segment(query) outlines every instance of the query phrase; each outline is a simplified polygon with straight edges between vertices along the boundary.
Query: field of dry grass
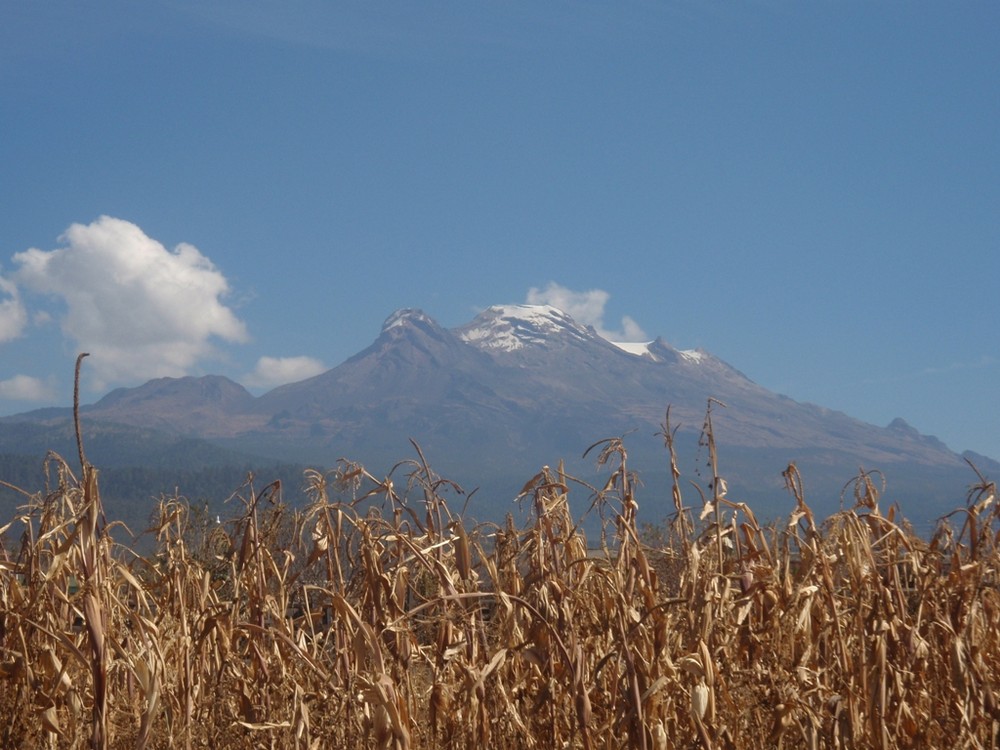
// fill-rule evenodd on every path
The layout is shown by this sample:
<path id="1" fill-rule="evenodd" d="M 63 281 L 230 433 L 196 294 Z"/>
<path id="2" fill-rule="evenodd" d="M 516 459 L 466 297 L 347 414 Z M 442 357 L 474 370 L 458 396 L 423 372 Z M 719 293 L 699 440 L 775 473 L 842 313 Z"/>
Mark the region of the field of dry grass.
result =
<path id="1" fill-rule="evenodd" d="M 197 515 L 182 498 L 162 498 L 153 524 L 154 554 L 138 554 L 127 530 L 103 519 L 98 471 L 81 455 L 82 475 L 51 455 L 49 490 L 24 494 L 23 508 L 7 527 L 0 555 L 0 712 L 0 746 L 8 748 L 595 748 L 995 748 L 1000 720 L 995 691 L 1000 683 L 1000 603 L 995 486 L 984 479 L 931 540 L 917 538 L 892 511 L 879 508 L 877 476 L 863 475 L 847 490 L 854 507 L 822 522 L 812 516 L 795 466 L 785 472 L 792 514 L 783 524 L 760 527 L 750 509 L 727 497 L 722 483 L 686 508 L 679 471 L 658 545 L 651 546 L 637 524 L 637 492 L 622 443 L 613 439 L 593 447 L 609 478 L 602 488 L 586 488 L 558 470 L 545 469 L 524 486 L 527 522 L 468 528 L 454 509 L 456 490 L 418 458 L 381 479 L 346 461 L 333 472 L 307 474 L 309 503 L 293 510 L 282 503 L 280 486 L 247 484 L 230 501 L 240 511 L 221 524 Z M 588 540 L 568 508 L 570 492 L 587 493 L 603 533 Z M 709 429 L 712 472 L 720 475 Z"/>

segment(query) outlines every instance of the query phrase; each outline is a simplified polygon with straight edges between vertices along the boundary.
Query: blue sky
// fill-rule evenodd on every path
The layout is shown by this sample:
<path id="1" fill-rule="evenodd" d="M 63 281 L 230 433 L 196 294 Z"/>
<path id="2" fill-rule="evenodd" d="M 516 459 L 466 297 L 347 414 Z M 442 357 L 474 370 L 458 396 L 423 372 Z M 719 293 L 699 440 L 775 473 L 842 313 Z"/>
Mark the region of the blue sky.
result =
<path id="1" fill-rule="evenodd" d="M 0 21 L 0 414 L 70 402 L 74 355 L 88 349 L 84 399 L 161 375 L 220 373 L 260 391 L 336 365 L 371 342 L 394 308 L 420 307 L 445 326 L 459 326 L 487 305 L 531 300 L 569 303 L 609 336 L 663 337 L 679 348 L 705 348 L 772 390 L 883 425 L 898 416 L 956 448 L 1000 457 L 1000 129 L 1000 6 L 994 2 L 430 2 L 424 3 L 174 0 L 167 2 L 6 2 Z"/>

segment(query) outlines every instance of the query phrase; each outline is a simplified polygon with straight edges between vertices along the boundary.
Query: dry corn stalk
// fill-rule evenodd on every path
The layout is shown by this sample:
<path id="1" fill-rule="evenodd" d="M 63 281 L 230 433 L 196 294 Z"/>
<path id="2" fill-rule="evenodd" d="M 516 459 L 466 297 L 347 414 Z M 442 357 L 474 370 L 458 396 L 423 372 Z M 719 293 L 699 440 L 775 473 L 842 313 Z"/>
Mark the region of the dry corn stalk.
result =
<path id="1" fill-rule="evenodd" d="M 8 527 L 21 530 L 20 543 L 0 548 L 0 705 L 11 720 L 0 732 L 0 746 L 287 748 L 351 747 L 419 748 L 802 747 L 885 748 L 992 746 L 1000 720 L 994 686 L 1000 678 L 1000 604 L 995 487 L 982 477 L 955 518 L 928 543 L 911 533 L 893 509 L 882 515 L 878 482 L 866 473 L 853 485 L 855 506 L 821 523 L 812 516 L 796 467 L 785 471 L 793 502 L 788 524 L 760 527 L 749 508 L 726 494 L 712 440 L 713 486 L 704 527 L 689 521 L 673 456 L 672 526 L 662 549 L 648 549 L 638 526 L 637 488 L 620 439 L 597 443 L 610 479 L 598 490 L 547 467 L 524 486 L 531 513 L 525 523 L 472 527 L 450 508 L 462 489 L 434 475 L 422 453 L 381 479 L 354 463 L 307 475 L 309 501 L 297 511 L 287 508 L 277 484 L 257 490 L 252 479 L 234 495 L 234 516 L 205 534 L 195 534 L 192 510 L 182 497 L 161 498 L 151 532 L 156 550 L 142 557 L 114 540 L 118 529 L 103 522 L 96 471 L 83 456 L 79 480 L 61 457 L 49 457 L 58 481 L 50 493 L 30 495 Z M 577 486 L 591 493 L 591 511 L 603 519 L 599 547 L 593 550 L 569 506 Z"/>

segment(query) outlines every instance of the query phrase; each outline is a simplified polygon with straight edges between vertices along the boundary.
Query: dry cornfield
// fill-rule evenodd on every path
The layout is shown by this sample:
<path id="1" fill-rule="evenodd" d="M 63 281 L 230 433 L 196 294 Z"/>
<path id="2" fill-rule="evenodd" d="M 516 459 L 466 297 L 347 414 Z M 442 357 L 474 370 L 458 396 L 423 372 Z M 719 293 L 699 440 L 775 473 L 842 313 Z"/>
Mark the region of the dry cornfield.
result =
<path id="1" fill-rule="evenodd" d="M 524 486 L 527 522 L 467 527 L 449 505 L 456 487 L 435 475 L 420 455 L 381 479 L 346 461 L 329 473 L 307 472 L 308 503 L 295 510 L 282 504 L 280 486 L 247 484 L 230 500 L 240 508 L 226 523 L 205 523 L 181 497 L 161 497 L 152 526 L 153 552 L 140 554 L 127 530 L 103 518 L 97 471 L 80 451 L 80 477 L 59 456 L 49 455 L 49 490 L 31 495 L 7 527 L 0 562 L 0 744 L 6 748 L 610 748 L 995 748 L 1000 720 L 994 686 L 1000 684 L 1000 603 L 995 486 L 983 478 L 928 542 L 880 507 L 877 475 L 863 474 L 847 489 L 853 507 L 819 524 L 809 510 L 795 466 L 785 472 L 792 512 L 786 523 L 761 527 L 748 507 L 728 499 L 723 481 L 686 509 L 668 423 L 664 431 L 675 479 L 661 546 L 649 547 L 637 525 L 636 484 L 620 439 L 593 446 L 608 482 L 596 489 L 547 467 Z M 589 541 L 569 509 L 569 494 L 587 492 L 602 533 Z M 709 416 L 710 470 L 719 476 Z"/>

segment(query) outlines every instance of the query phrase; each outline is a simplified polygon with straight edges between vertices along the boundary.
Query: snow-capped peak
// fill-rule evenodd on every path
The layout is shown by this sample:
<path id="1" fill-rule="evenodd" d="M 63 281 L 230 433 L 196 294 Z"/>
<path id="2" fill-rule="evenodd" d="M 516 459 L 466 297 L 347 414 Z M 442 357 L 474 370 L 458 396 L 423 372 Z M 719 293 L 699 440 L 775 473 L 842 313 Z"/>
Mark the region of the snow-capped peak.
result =
<path id="1" fill-rule="evenodd" d="M 384 322 L 382 328 L 383 332 L 414 322 L 433 323 L 432 319 L 421 310 L 412 308 L 404 308 L 395 311 Z"/>
<path id="2" fill-rule="evenodd" d="M 495 305 L 482 312 L 469 324 L 457 330 L 458 335 L 465 341 L 485 350 L 513 351 L 532 345 L 544 344 L 555 335 L 568 335 L 581 340 L 591 340 L 597 337 L 593 330 L 578 323 L 566 313 L 550 305 L 537 305 L 519 304 L 515 305 Z"/>

